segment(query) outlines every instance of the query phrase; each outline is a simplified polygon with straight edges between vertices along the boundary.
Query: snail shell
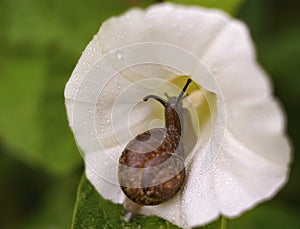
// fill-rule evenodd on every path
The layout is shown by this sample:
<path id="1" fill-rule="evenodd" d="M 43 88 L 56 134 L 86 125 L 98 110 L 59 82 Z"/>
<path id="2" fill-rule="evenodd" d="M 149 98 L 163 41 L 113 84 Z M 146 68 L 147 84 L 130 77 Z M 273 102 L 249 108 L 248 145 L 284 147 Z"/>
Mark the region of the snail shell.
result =
<path id="1" fill-rule="evenodd" d="M 138 135 L 128 143 L 121 155 L 119 161 L 118 177 L 121 188 L 127 197 L 134 202 L 140 205 L 158 205 L 170 199 L 176 195 L 183 185 L 185 178 L 184 155 L 184 150 L 181 138 L 182 128 L 181 117 L 183 96 L 191 81 L 189 78 L 178 98 L 169 96 L 168 101 L 154 95 L 145 96 L 144 101 L 146 101 L 150 98 L 155 99 L 161 103 L 165 108 L 165 116 L 166 128 L 155 128 Z"/>

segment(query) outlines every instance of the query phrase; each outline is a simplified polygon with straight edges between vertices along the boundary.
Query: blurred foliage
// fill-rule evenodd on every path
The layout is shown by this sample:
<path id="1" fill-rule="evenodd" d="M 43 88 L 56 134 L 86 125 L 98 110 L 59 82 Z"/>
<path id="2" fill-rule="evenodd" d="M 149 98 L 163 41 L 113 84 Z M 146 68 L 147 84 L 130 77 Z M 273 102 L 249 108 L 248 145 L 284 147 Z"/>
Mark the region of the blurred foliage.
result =
<path id="1" fill-rule="evenodd" d="M 1 40 L 0 71 L 1 75 L 0 84 L 0 94 L 1 98 L 0 103 L 2 110 L 0 118 L 0 134 L 4 142 L 15 148 L 16 156 L 23 160 L 58 173 L 68 173 L 80 163 L 80 156 L 76 149 L 71 131 L 68 127 L 65 111 L 63 94 L 64 86 L 70 75 L 78 57 L 102 21 L 111 15 L 121 13 L 129 6 L 124 1 L 105 1 L 100 4 L 96 1 L 88 1 L 84 4 L 80 1 L 54 1 L 48 0 L 42 1 L 36 0 L 18 1 L 2 1 L 0 3 L 0 8 L 6 10 L 1 16 L 2 31 Z M 99 7 L 89 7 L 93 5 Z"/>
<path id="2" fill-rule="evenodd" d="M 185 4 L 192 5 L 198 5 L 211 8 L 218 8 L 223 10 L 232 15 L 236 15 L 236 14 L 242 5 L 245 1 L 246 0 L 223 0 L 225 1 L 219 0 L 168 0 L 169 2 Z"/>
<path id="3" fill-rule="evenodd" d="M 72 175 L 64 176 L 51 175 L 31 167 L 13 158 L 9 155 L 12 151 L 1 147 L 1 151 L 6 153 L 0 153 L 0 204 L 0 229 L 22 228 L 26 229 L 61 228 L 70 228 L 71 224 L 71 220 L 76 192 L 76 187 L 79 181 L 79 175 L 82 171 L 74 171 Z"/>
<path id="4" fill-rule="evenodd" d="M 70 228 L 77 187 L 82 171 L 82 163 L 66 118 L 63 94 L 64 87 L 83 50 L 103 21 L 112 15 L 119 15 L 131 6 L 147 6 L 155 0 L 87 0 L 83 2 L 79 0 L 42 0 L 0 0 L 0 50 L 0 190 L 0 228 Z M 300 223 L 300 186 L 298 180 L 300 169 L 300 160 L 297 154 L 299 150 L 300 117 L 300 66 L 298 62 L 300 55 L 300 25 L 298 9 L 300 3 L 294 0 L 283 1 L 269 0 L 225 0 L 170 0 L 202 5 L 210 7 L 220 7 L 236 15 L 248 24 L 257 48 L 259 61 L 271 76 L 274 82 L 275 94 L 280 98 L 288 116 L 288 131 L 295 148 L 294 160 L 289 183 L 272 201 L 261 205 L 237 219 L 229 220 L 228 228 L 281 228 L 287 225 L 291 228 L 296 228 Z M 80 186 L 94 198 L 96 194 L 92 187 L 84 179 Z M 98 197 L 94 206 L 112 206 L 109 202 Z M 124 213 L 120 205 L 113 205 L 108 211 L 115 208 L 117 212 Z M 140 215 L 137 222 L 141 225 L 148 223 Z M 154 216 L 149 222 L 165 223 Z"/>
<path id="5" fill-rule="evenodd" d="M 297 213 L 280 203 L 273 201 L 271 201 L 260 206 L 256 208 L 252 211 L 247 212 L 239 218 L 232 220 L 228 221 L 228 229 L 238 229 L 242 228 L 243 229 L 278 228 L 282 228 L 295 229 L 299 228 L 300 222 L 299 218 Z"/>

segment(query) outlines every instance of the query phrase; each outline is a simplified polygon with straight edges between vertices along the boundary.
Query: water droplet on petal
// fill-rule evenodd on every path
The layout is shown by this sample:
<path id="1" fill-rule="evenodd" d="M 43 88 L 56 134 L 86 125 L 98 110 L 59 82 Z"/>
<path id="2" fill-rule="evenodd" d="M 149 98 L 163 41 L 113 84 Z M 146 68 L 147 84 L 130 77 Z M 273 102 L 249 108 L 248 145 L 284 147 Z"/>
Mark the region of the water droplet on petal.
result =
<path id="1" fill-rule="evenodd" d="M 123 58 L 123 54 L 122 53 L 118 51 L 116 54 L 118 59 L 121 60 Z"/>

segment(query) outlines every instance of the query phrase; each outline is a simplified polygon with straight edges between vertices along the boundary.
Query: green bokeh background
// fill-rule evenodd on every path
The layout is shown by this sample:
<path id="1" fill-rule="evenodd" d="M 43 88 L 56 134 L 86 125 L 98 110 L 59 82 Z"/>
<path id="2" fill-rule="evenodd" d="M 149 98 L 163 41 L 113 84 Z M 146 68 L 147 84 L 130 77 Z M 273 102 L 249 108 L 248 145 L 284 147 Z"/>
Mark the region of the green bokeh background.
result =
<path id="1" fill-rule="evenodd" d="M 111 16 L 120 14 L 131 6 L 147 6 L 155 0 L 64 0 L 0 0 L 0 141 L 0 228 L 70 228 L 77 187 L 83 170 L 83 164 L 67 122 L 64 105 L 63 93 L 64 87 L 83 50 L 104 20 Z M 288 131 L 295 148 L 290 180 L 285 188 L 271 201 L 263 204 L 239 218 L 228 222 L 228 228 L 297 228 L 300 224 L 300 185 L 298 181 L 300 166 L 299 152 L 300 114 L 300 28 L 299 11 L 300 3 L 296 1 L 258 0 L 249 0 L 240 5 L 231 6 L 228 1 L 224 8 L 248 24 L 257 48 L 258 60 L 270 75 L 274 84 L 275 93 L 280 99 L 288 117 Z M 203 4 L 222 6 L 221 1 L 202 0 Z M 198 2 L 182 0 L 181 2 Z"/>

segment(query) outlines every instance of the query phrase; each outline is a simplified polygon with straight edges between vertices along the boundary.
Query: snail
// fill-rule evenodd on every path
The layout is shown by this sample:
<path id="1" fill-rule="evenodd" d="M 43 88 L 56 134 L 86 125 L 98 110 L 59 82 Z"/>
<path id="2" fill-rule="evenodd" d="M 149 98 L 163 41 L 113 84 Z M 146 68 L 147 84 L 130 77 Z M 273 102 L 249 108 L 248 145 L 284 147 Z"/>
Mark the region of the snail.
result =
<path id="1" fill-rule="evenodd" d="M 156 128 L 148 130 L 138 135 L 132 140 L 127 145 L 123 151 L 119 159 L 118 177 L 121 189 L 128 198 L 139 205 L 158 205 L 170 199 L 176 195 L 183 185 L 185 180 L 184 153 L 183 145 L 181 140 L 182 130 L 181 116 L 182 114 L 182 102 L 186 90 L 192 79 L 188 79 L 184 87 L 178 97 L 170 97 L 166 95 L 168 100 L 165 100 L 155 95 L 148 95 L 142 100 L 155 99 L 165 107 L 165 128 Z"/>

